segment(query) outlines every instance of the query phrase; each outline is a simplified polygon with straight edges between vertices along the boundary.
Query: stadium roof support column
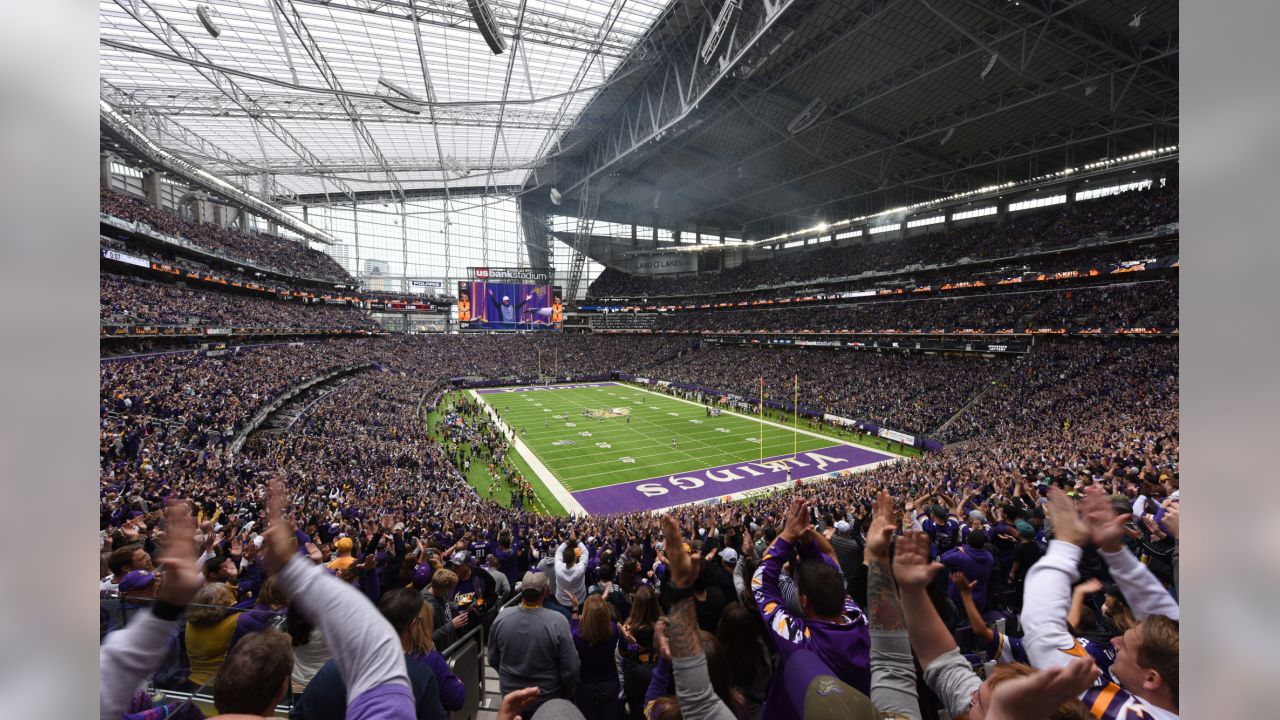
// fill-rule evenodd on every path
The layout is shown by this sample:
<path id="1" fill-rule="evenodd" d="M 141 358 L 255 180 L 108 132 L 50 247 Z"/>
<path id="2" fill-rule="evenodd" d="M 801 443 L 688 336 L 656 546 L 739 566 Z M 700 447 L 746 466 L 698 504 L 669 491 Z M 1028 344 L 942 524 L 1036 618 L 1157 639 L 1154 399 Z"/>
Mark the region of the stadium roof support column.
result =
<path id="1" fill-rule="evenodd" d="M 104 189 L 110 189 L 111 185 L 111 169 L 113 158 L 111 154 L 107 153 L 100 153 L 100 187 Z"/>
<path id="2" fill-rule="evenodd" d="M 154 170 L 144 170 L 143 175 L 142 182 L 144 194 L 148 202 L 157 208 L 163 209 L 162 205 L 161 192 L 160 173 Z"/>

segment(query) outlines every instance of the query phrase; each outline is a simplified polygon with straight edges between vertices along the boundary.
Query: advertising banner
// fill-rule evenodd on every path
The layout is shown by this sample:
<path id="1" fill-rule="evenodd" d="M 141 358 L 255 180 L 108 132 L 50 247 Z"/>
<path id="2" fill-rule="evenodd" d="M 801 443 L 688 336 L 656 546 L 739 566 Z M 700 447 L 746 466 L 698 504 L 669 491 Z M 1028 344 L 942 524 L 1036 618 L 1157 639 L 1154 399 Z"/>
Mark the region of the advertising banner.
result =
<path id="1" fill-rule="evenodd" d="M 474 267 L 469 269 L 471 276 L 473 280 L 503 283 L 519 283 L 532 285 L 545 284 L 551 284 L 554 278 L 554 271 L 549 268 L 504 268 Z"/>
<path id="2" fill-rule="evenodd" d="M 638 275 L 655 275 L 681 273 L 693 273 L 698 271 L 698 256 L 693 253 L 673 253 L 669 254 L 637 257 L 632 260 L 631 265 L 632 273 Z"/>
<path id="3" fill-rule="evenodd" d="M 151 264 L 149 260 L 141 258 L 114 250 L 103 248 L 101 251 L 103 257 L 111 260 L 136 266 L 149 268 Z"/>
<path id="4" fill-rule="evenodd" d="M 885 428 L 881 428 L 878 433 L 880 437 L 899 442 L 908 445 L 915 445 L 916 439 L 914 436 Z"/>

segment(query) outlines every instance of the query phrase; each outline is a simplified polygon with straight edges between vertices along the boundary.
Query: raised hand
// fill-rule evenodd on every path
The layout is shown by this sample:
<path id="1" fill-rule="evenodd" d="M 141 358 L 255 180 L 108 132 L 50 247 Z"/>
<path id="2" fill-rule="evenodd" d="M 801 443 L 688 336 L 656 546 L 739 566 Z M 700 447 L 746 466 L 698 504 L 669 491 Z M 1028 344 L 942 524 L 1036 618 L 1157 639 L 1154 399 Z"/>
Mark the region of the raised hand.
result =
<path id="1" fill-rule="evenodd" d="M 522 720 L 520 713 L 532 702 L 537 698 L 540 692 L 537 686 L 514 691 L 506 695 L 502 700 L 497 716 L 497 720 Z"/>
<path id="2" fill-rule="evenodd" d="M 1100 591 L 1104 588 L 1101 580 L 1097 578 L 1090 578 L 1075 586 L 1073 591 L 1085 595 L 1090 595 Z"/>
<path id="3" fill-rule="evenodd" d="M 1083 506 L 1084 516 L 1084 525 L 1087 529 L 1091 540 L 1101 549 L 1108 552 L 1113 552 L 1123 549 L 1126 532 L 1125 525 L 1131 517 L 1129 513 L 1117 514 L 1108 496 L 1099 487 L 1093 486 L 1086 490 Z"/>
<path id="4" fill-rule="evenodd" d="M 1045 669 L 1030 675 L 1008 680 L 997 685 L 992 694 L 991 704 L 985 716 L 989 720 L 1029 720 L 1050 717 L 1065 702 L 1077 697 L 1091 686 L 1100 673 L 1092 658 L 1087 655 L 1074 660 L 1067 665 Z"/>
<path id="5" fill-rule="evenodd" d="M 162 571 L 161 584 L 157 594 L 157 600 L 176 606 L 187 606 L 203 584 L 204 580 L 196 564 L 199 554 L 195 541 L 196 524 L 186 503 L 175 503 L 165 509 L 167 543 L 159 564 Z"/>
<path id="6" fill-rule="evenodd" d="M 899 588 L 924 588 L 931 582 L 936 573 L 944 567 L 941 563 L 929 562 L 930 539 L 926 533 L 912 530 L 906 533 L 898 539 L 893 564 L 893 573 Z"/>
<path id="7" fill-rule="evenodd" d="M 888 555 L 889 545 L 896 528 L 893 507 L 893 501 L 887 490 L 881 490 L 876 496 L 873 502 L 872 513 L 872 522 L 867 534 L 866 549 L 871 558 L 888 565 Z"/>
<path id="8" fill-rule="evenodd" d="M 970 581 L 967 576 L 963 571 L 952 571 L 949 576 L 951 581 L 962 595 L 968 595 L 973 593 L 977 586 L 978 582 L 977 580 Z"/>
<path id="9" fill-rule="evenodd" d="M 807 501 L 801 497 L 795 497 L 785 513 L 783 529 L 778 535 L 789 543 L 794 543 L 810 529 Z"/>
<path id="10" fill-rule="evenodd" d="M 268 527 L 264 533 L 263 556 L 264 568 L 269 574 L 279 572 L 289 561 L 297 548 L 297 542 L 292 525 L 284 518 L 284 509 L 286 498 L 286 492 L 282 481 L 277 477 L 269 481 L 267 495 L 268 517 Z"/>
<path id="11" fill-rule="evenodd" d="M 1083 548 L 1090 540 L 1090 532 L 1078 514 L 1072 500 L 1058 487 L 1054 486 L 1048 489 L 1048 503 L 1046 510 L 1049 518 L 1053 524 L 1054 539 L 1071 543 Z"/>
<path id="12" fill-rule="evenodd" d="M 323 554 L 314 542 L 307 542 L 304 546 L 304 548 L 308 558 L 314 563 L 319 564 L 323 561 Z"/>
<path id="13" fill-rule="evenodd" d="M 690 555 L 685 549 L 679 526 L 675 518 L 669 514 L 664 514 L 661 519 L 661 526 L 663 534 L 664 544 L 663 552 L 668 564 L 672 583 L 679 589 L 684 589 L 690 587 L 698 576 L 701 566 L 701 557 L 697 553 Z"/>

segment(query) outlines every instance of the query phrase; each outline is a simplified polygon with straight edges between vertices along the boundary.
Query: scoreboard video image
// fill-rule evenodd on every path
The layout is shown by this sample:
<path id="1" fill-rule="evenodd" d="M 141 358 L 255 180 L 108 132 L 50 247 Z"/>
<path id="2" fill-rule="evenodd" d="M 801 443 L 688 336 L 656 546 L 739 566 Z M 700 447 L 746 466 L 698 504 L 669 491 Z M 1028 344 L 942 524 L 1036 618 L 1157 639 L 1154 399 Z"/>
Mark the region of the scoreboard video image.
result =
<path id="1" fill-rule="evenodd" d="M 563 321 L 562 296 L 560 288 L 549 285 L 472 280 L 459 282 L 458 295 L 458 319 L 463 326 L 475 329 L 504 330 L 545 330 L 558 329 Z"/>

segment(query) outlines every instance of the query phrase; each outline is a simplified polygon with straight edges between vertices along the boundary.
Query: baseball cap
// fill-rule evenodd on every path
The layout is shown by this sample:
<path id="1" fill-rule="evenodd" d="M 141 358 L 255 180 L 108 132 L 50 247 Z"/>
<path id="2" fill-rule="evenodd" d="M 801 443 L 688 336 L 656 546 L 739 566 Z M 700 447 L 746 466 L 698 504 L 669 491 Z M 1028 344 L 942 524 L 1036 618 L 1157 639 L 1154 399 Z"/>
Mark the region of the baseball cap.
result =
<path id="1" fill-rule="evenodd" d="M 509 302 L 510 299 L 509 296 L 505 295 L 502 297 L 502 301 L 505 302 Z"/>
<path id="2" fill-rule="evenodd" d="M 415 565 L 412 575 L 412 584 L 417 588 L 422 588 L 426 586 L 430 583 L 433 573 L 432 566 L 426 563 Z"/>
<path id="3" fill-rule="evenodd" d="M 342 552 L 350 552 L 353 550 L 354 544 L 352 539 L 347 537 L 341 537 L 335 543 L 335 550 Z"/>
<path id="4" fill-rule="evenodd" d="M 881 715 L 867 695 L 838 679 L 830 669 L 811 651 L 801 650 L 788 657 L 783 669 L 786 692 L 795 716 L 809 720 L 836 718 L 855 720 L 878 720 Z"/>
<path id="5" fill-rule="evenodd" d="M 1020 520 L 1015 523 L 1015 526 L 1021 536 L 1025 538 L 1034 538 L 1036 533 L 1035 528 L 1029 523 L 1024 520 Z"/>
<path id="6" fill-rule="evenodd" d="M 539 594 L 546 591 L 549 587 L 547 575 L 543 572 L 527 571 L 523 577 L 521 585 L 522 594 L 528 591 L 533 591 Z"/>
<path id="7" fill-rule="evenodd" d="M 451 564 L 458 565 L 466 564 L 469 560 L 469 553 L 465 550 L 459 550 L 450 557 Z"/>
<path id="8" fill-rule="evenodd" d="M 585 716 L 579 708 L 568 700 L 556 698 L 547 701 L 538 708 L 531 717 L 531 720 L 584 720 Z"/>
<path id="9" fill-rule="evenodd" d="M 737 552 L 732 548 L 726 548 L 720 552 L 720 557 L 723 562 L 732 563 L 736 562 L 738 558 Z"/>
<path id="10" fill-rule="evenodd" d="M 850 524 L 844 520 L 840 520 L 835 523 L 834 527 L 838 532 L 845 533 L 849 532 L 850 528 Z"/>
<path id="11" fill-rule="evenodd" d="M 121 579 L 118 588 L 121 593 L 125 593 L 146 587 L 156 580 L 156 576 L 152 573 L 145 571 L 135 570 L 128 573 Z"/>

